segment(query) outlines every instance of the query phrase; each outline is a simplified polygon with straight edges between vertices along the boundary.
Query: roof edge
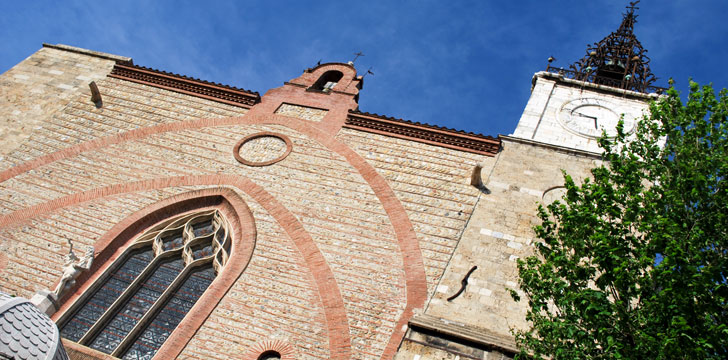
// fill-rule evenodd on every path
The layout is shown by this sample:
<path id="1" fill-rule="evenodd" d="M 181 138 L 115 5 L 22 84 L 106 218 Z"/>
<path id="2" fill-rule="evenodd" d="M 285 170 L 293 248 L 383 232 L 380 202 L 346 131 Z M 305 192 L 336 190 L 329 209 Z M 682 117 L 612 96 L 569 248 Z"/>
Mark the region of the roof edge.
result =
<path id="1" fill-rule="evenodd" d="M 501 145 L 500 139 L 480 134 L 476 134 L 427 124 L 423 124 L 354 110 L 350 110 L 345 122 L 344 127 L 387 136 L 395 137 L 452 149 L 489 156 L 495 156 L 500 149 Z"/>
<path id="2" fill-rule="evenodd" d="M 499 139 L 504 142 L 513 142 L 533 146 L 540 147 L 552 150 L 563 153 L 590 158 L 598 160 L 604 159 L 601 153 L 594 152 L 557 145 L 518 137 L 510 135 L 499 135 Z"/>
<path id="3" fill-rule="evenodd" d="M 303 71 L 306 72 L 313 72 L 319 68 L 322 67 L 332 65 L 346 66 L 354 70 L 355 74 L 357 72 L 355 67 L 353 64 L 338 62 L 330 62 L 326 63 L 318 64 L 312 68 L 308 68 Z"/>
<path id="4" fill-rule="evenodd" d="M 125 80 L 202 98 L 231 105 L 249 108 L 260 102 L 260 96 L 258 92 L 251 91 L 227 85 L 216 83 L 158 70 L 131 64 L 121 64 L 117 63 L 108 76 L 114 78 Z"/>
<path id="5" fill-rule="evenodd" d="M 42 43 L 42 47 L 49 48 L 71 52 L 100 58 L 114 61 L 118 63 L 127 64 L 133 64 L 133 58 L 118 55 L 95 51 L 83 48 L 62 44 L 54 44 Z"/>
<path id="6" fill-rule="evenodd" d="M 582 88 L 589 88 L 601 92 L 622 96 L 644 100 L 656 100 L 663 94 L 653 93 L 643 93 L 609 86 L 605 85 L 582 81 L 569 78 L 564 75 L 548 71 L 539 71 L 534 74 L 532 78 L 532 84 L 535 84 L 537 78 L 544 78 L 558 81 L 565 84 Z"/>

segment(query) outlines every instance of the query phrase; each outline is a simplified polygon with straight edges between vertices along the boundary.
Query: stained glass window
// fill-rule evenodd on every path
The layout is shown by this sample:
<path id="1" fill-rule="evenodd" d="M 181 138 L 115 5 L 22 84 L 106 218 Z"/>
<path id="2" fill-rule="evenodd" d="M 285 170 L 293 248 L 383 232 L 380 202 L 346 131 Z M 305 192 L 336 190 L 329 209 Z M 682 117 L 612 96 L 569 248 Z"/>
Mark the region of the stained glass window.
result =
<path id="1" fill-rule="evenodd" d="M 127 359 L 151 359 L 213 281 L 216 275 L 228 259 L 231 242 L 227 222 L 218 210 L 179 216 L 165 221 L 138 237 L 133 244 L 90 289 L 59 321 L 62 336 L 102 352 Z"/>

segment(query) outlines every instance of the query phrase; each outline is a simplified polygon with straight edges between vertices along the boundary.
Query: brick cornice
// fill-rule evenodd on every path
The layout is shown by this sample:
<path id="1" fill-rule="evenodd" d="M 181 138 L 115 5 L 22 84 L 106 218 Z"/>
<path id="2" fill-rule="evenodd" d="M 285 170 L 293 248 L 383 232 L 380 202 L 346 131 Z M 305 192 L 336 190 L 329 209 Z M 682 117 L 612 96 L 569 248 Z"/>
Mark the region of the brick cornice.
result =
<path id="1" fill-rule="evenodd" d="M 458 150 L 490 156 L 495 156 L 500 148 L 500 139 L 487 136 L 424 124 L 367 113 L 356 111 L 350 111 L 343 127 L 400 138 Z"/>
<path id="2" fill-rule="evenodd" d="M 129 64 L 122 64 L 116 63 L 108 77 L 112 77 L 143 84 L 190 95 L 228 104 L 247 108 L 251 107 L 260 101 L 260 95 L 256 92 L 188 77 L 180 75 Z"/>

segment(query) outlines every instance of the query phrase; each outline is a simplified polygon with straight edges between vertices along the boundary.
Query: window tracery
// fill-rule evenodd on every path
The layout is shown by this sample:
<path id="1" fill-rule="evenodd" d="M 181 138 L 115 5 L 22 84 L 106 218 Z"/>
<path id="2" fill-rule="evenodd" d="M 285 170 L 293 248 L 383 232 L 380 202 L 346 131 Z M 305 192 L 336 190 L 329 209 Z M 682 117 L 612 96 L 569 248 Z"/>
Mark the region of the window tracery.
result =
<path id="1" fill-rule="evenodd" d="M 173 217 L 155 226 L 140 236 L 76 303 L 59 322 L 62 336 L 70 340 L 114 356 L 126 359 L 151 359 L 223 268 L 229 259 L 232 242 L 228 222 L 218 210 L 209 210 Z"/>

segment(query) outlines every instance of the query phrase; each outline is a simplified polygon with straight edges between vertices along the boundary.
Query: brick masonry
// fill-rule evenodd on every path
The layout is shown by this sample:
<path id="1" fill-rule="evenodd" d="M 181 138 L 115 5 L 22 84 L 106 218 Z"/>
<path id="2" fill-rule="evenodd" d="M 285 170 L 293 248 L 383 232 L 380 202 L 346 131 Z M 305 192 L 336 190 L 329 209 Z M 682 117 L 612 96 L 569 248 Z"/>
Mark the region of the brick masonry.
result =
<path id="1" fill-rule="evenodd" d="M 331 94 L 297 92 L 298 86 L 289 85 L 267 97 L 248 114 L 246 109 L 102 75 L 115 63 L 108 61 L 95 80 L 102 94 L 103 106 L 91 104 L 87 83 L 79 83 L 77 91 L 66 98 L 14 148 L 8 148 L 0 178 L 0 250 L 7 255 L 7 265 L 0 273 L 0 290 L 29 298 L 38 289 L 52 287 L 60 274 L 67 238 L 75 239 L 76 246 L 98 245 L 133 214 L 189 191 L 222 187 L 236 192 L 251 209 L 257 233 L 253 255 L 241 276 L 222 294 L 219 302 L 191 338 L 171 338 L 161 351 L 183 358 L 231 358 L 267 341 L 289 343 L 298 358 L 312 359 L 337 358 L 370 359 L 393 356 L 399 345 L 409 317 L 421 310 L 441 277 L 479 193 L 467 184 L 474 162 L 493 160 L 485 156 L 418 143 L 414 153 L 411 142 L 349 129 L 339 131 L 357 89 L 345 81 Z M 291 140 L 291 152 L 279 162 L 266 166 L 247 166 L 236 161 L 231 151 L 242 138 L 261 132 L 280 134 Z M 310 108 L 297 115 L 275 113 L 277 97 Z M 260 160 L 269 156 L 266 146 L 243 148 L 250 157 Z M 56 65 L 30 62 L 15 67 L 53 71 Z M 91 275 L 63 305 L 61 314 L 93 279 Z M 329 64 L 296 81 L 300 83 L 316 79 L 317 73 L 332 68 Z M 58 57 L 67 56 L 59 49 L 43 49 L 37 54 L 61 52 Z M 71 53 L 81 63 L 94 56 Z M 100 259 L 98 266 L 109 266 L 111 260 Z M 20 99 L 31 104 L 30 93 Z M 32 78 L 41 84 L 48 79 Z"/>
<path id="2" fill-rule="evenodd" d="M 328 111 L 323 109 L 319 109 L 308 107 L 284 103 L 274 112 L 277 114 L 294 117 L 301 119 L 317 122 L 320 122 L 324 117 Z"/>

